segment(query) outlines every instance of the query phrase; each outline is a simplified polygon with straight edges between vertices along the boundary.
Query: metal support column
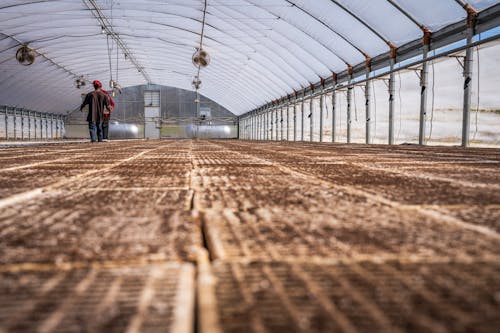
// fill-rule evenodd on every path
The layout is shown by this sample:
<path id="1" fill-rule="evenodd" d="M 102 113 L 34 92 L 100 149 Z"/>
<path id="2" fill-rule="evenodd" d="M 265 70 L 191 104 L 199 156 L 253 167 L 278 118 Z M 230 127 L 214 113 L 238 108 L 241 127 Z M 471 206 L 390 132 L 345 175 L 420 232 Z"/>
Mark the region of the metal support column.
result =
<path id="1" fill-rule="evenodd" d="M 464 78 L 464 89 L 463 112 L 462 135 L 462 147 L 468 147 L 470 143 L 469 141 L 470 135 L 470 121 L 471 99 L 472 86 L 473 68 L 473 48 L 469 46 L 466 50 L 466 53 L 464 61 L 464 70 L 463 74 Z M 468 46 L 472 43 L 474 34 L 474 28 L 477 14 L 472 8 L 468 7 L 467 10 L 468 10 L 467 29 L 466 33 L 467 35 L 467 44 Z"/>
<path id="2" fill-rule="evenodd" d="M 31 126 L 32 128 L 31 123 L 31 111 L 28 110 L 28 140 L 31 140 Z"/>
<path id="3" fill-rule="evenodd" d="M 430 47 L 430 32 L 425 30 L 424 34 L 423 57 L 424 62 L 422 64 L 422 68 L 420 76 L 421 95 L 420 104 L 419 134 L 419 145 L 424 145 L 425 143 L 426 128 L 427 114 L 427 96 L 428 74 L 428 62 L 424 60 L 428 59 L 428 54 Z"/>
<path id="4" fill-rule="evenodd" d="M 334 88 L 332 92 L 332 142 L 335 142 L 336 140 L 336 92 L 335 88 L 336 84 L 336 81 L 334 81 L 334 85 L 333 83 Z"/>
<path id="5" fill-rule="evenodd" d="M 281 127 L 280 140 L 283 141 L 284 139 L 284 125 L 285 125 L 283 120 L 283 104 L 280 108 L 280 125 L 281 123 L 280 129 Z"/>
<path id="6" fill-rule="evenodd" d="M 348 78 L 347 99 L 347 143 L 351 143 L 351 121 L 352 123 L 351 115 L 352 95 L 352 91 L 353 87 L 351 86 L 350 85 L 352 81 L 352 67 L 348 67 Z"/>
<path id="7" fill-rule="evenodd" d="M 14 108 L 13 113 L 14 119 L 13 117 L 14 129 L 14 140 L 18 139 L 17 138 L 17 109 Z"/>
<path id="8" fill-rule="evenodd" d="M 313 128 L 314 124 L 313 119 L 314 119 L 313 115 L 314 107 L 314 99 L 311 95 L 310 104 L 310 112 L 309 116 L 310 120 L 310 135 L 309 141 L 313 142 Z"/>
<path id="9" fill-rule="evenodd" d="M 391 50 L 390 66 L 389 89 L 389 123 L 388 144 L 393 146 L 394 142 L 394 106 L 395 84 L 395 75 L 394 71 L 395 59 L 395 49 Z"/>
<path id="10" fill-rule="evenodd" d="M 51 114 L 50 129 L 51 135 L 51 139 L 55 138 L 54 137 L 53 132 L 53 126 L 54 128 L 53 123 L 53 114 Z"/>
<path id="11" fill-rule="evenodd" d="M 7 141 L 9 139 L 8 126 L 8 109 L 5 105 L 4 109 L 5 111 L 5 137 Z"/>
<path id="12" fill-rule="evenodd" d="M 319 142 L 323 142 L 323 117 L 324 99 L 324 94 L 322 89 L 320 97 L 320 106 L 319 125 Z"/>
<path id="13" fill-rule="evenodd" d="M 297 108 L 296 97 L 295 97 L 293 105 L 293 141 L 296 141 L 297 137 L 297 117 L 296 119 L 297 113 Z"/>
<path id="14" fill-rule="evenodd" d="M 301 115 L 302 119 L 301 124 L 301 141 L 304 141 L 304 124 L 305 120 L 304 108 L 304 102 L 305 104 L 304 97 L 305 97 L 303 94 L 301 102 Z"/>
<path id="15" fill-rule="evenodd" d="M 46 137 L 47 141 L 49 139 L 49 135 L 48 120 L 48 116 L 49 115 L 45 114 L 45 125 L 46 123 L 45 129 L 46 133 Z"/>
<path id="16" fill-rule="evenodd" d="M 286 105 L 286 141 L 290 141 L 290 102 L 287 102 Z"/>
<path id="17" fill-rule="evenodd" d="M 266 135 L 266 140 L 271 140 L 272 130 L 272 118 L 271 109 L 268 109 L 267 113 L 266 128 L 267 126 Z"/>
<path id="18" fill-rule="evenodd" d="M 366 144 L 371 144 L 372 142 L 372 137 L 371 128 L 372 124 L 371 117 L 371 91 L 370 87 L 371 87 L 369 78 L 370 76 L 370 65 L 369 60 L 367 60 L 366 65 L 366 73 L 365 92 L 365 110 L 366 114 L 365 141 Z"/>
<path id="19" fill-rule="evenodd" d="M 21 116 L 21 140 L 24 140 L 24 124 L 25 126 L 24 121 L 24 109 L 21 109 L 21 114 L 20 112 Z"/>

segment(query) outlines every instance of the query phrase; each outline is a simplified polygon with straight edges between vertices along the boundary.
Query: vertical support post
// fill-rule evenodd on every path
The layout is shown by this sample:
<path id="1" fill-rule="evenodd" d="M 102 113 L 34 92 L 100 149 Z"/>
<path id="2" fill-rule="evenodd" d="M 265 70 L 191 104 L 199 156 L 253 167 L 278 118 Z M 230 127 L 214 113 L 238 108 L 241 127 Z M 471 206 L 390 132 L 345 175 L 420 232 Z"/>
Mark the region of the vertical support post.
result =
<path id="1" fill-rule="evenodd" d="M 48 116 L 49 115 L 45 114 L 45 120 L 46 128 L 45 126 L 46 134 L 46 138 L 48 141 L 49 137 L 49 133 Z"/>
<path id="2" fill-rule="evenodd" d="M 351 143 L 351 121 L 352 123 L 351 115 L 352 95 L 352 91 L 353 87 L 351 86 L 352 78 L 352 66 L 348 66 L 348 77 L 347 98 L 347 143 Z"/>
<path id="3" fill-rule="evenodd" d="M 50 122 L 50 126 L 51 138 L 52 139 L 54 138 L 53 131 L 53 114 L 51 114 Z"/>
<path id="4" fill-rule="evenodd" d="M 288 100 L 288 101 L 286 104 L 286 141 L 290 141 L 290 100 Z"/>
<path id="5" fill-rule="evenodd" d="M 280 138 L 282 142 L 284 139 L 284 126 L 283 111 L 283 103 L 280 108 L 280 122 L 281 126 L 280 127 L 281 129 Z"/>
<path id="6" fill-rule="evenodd" d="M 333 77 L 333 81 L 332 100 L 332 143 L 336 141 L 336 92 L 337 76 L 335 73 Z"/>
<path id="7" fill-rule="evenodd" d="M 324 100 L 324 93 L 323 88 L 322 88 L 320 96 L 320 106 L 319 125 L 319 142 L 323 142 L 323 118 Z"/>
<path id="8" fill-rule="evenodd" d="M 367 144 L 371 144 L 372 142 L 372 135 L 371 131 L 372 127 L 371 112 L 371 81 L 369 80 L 370 76 L 370 72 L 371 68 L 370 59 L 366 59 L 366 72 L 365 95 L 365 114 L 366 118 L 365 133 L 365 143 Z"/>
<path id="9" fill-rule="evenodd" d="M 275 140 L 278 141 L 280 140 L 280 131 L 281 126 L 279 110 L 282 108 L 280 107 L 279 109 L 278 106 L 275 110 L 275 127 L 276 131 L 275 136 Z"/>
<path id="10" fill-rule="evenodd" d="M 28 110 L 28 140 L 31 140 L 31 112 L 32 111 Z"/>
<path id="11" fill-rule="evenodd" d="M 422 64 L 422 68 L 420 78 L 421 93 L 420 106 L 419 132 L 419 145 L 424 145 L 425 143 L 426 128 L 427 114 L 427 96 L 428 74 L 428 62 L 424 60 L 428 59 L 428 54 L 430 47 L 430 42 L 431 34 L 429 30 L 425 30 L 424 33 L 423 58 L 424 62 Z"/>
<path id="12" fill-rule="evenodd" d="M 469 6 L 465 8 L 468 12 L 466 37 L 468 49 L 467 47 L 464 62 L 464 70 L 463 74 L 464 78 L 464 89 L 463 112 L 462 135 L 462 147 L 468 147 L 470 143 L 469 141 L 470 135 L 470 121 L 471 99 L 472 86 L 473 68 L 473 48 L 469 46 L 473 42 L 474 31 L 477 14 L 472 7 Z"/>
<path id="13" fill-rule="evenodd" d="M 394 69 L 396 58 L 396 47 L 391 47 L 390 67 L 389 88 L 389 123 L 388 144 L 393 146 L 394 142 L 394 109 L 395 81 L 395 76 Z"/>
<path id="14" fill-rule="evenodd" d="M 268 110 L 267 108 L 264 112 L 264 129 L 263 134 L 264 140 L 268 141 Z"/>
<path id="15" fill-rule="evenodd" d="M 21 109 L 21 140 L 24 140 L 24 124 L 25 126 L 24 121 L 24 109 Z"/>
<path id="16" fill-rule="evenodd" d="M 43 123 L 42 114 L 40 111 L 39 115 L 40 119 L 39 118 L 40 130 L 40 139 L 43 139 Z"/>
<path id="17" fill-rule="evenodd" d="M 305 120 L 304 108 L 305 104 L 304 106 L 305 100 L 304 102 L 305 95 L 304 91 L 303 93 L 301 103 L 301 115 L 302 119 L 301 124 L 301 141 L 304 141 L 304 124 Z"/>
<path id="18" fill-rule="evenodd" d="M 297 99 L 297 93 L 295 93 L 295 95 L 293 105 L 293 140 L 294 142 L 297 141 Z"/>
<path id="19" fill-rule="evenodd" d="M 310 138 L 309 138 L 311 142 L 313 141 L 313 137 L 314 123 L 314 115 L 313 117 L 314 109 L 314 100 L 313 96 L 311 96 L 310 103 L 310 116 L 309 114 L 310 120 Z"/>
<path id="20" fill-rule="evenodd" d="M 37 126 L 36 111 L 35 111 L 33 115 L 34 129 L 34 139 L 37 139 Z"/>
<path id="21" fill-rule="evenodd" d="M 14 129 L 14 140 L 18 139 L 17 138 L 17 110 L 18 109 L 14 108 L 13 113 L 14 119 L 13 117 Z"/>
<path id="22" fill-rule="evenodd" d="M 5 132 L 6 134 L 5 135 L 7 141 L 9 139 L 8 126 L 8 110 L 7 106 L 4 107 L 5 111 Z"/>

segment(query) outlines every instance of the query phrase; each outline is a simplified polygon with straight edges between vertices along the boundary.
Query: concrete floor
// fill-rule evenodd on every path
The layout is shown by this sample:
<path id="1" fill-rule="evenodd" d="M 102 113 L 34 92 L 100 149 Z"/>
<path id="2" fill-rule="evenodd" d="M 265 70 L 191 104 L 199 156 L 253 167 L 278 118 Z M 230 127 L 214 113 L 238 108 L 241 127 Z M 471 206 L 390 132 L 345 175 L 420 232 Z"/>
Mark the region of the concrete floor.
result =
<path id="1" fill-rule="evenodd" d="M 0 332 L 177 332 L 457 332 L 500 332 L 500 150 L 400 146 L 396 147 L 307 143 L 228 141 L 117 141 L 100 144 L 66 144 L 0 148 Z"/>

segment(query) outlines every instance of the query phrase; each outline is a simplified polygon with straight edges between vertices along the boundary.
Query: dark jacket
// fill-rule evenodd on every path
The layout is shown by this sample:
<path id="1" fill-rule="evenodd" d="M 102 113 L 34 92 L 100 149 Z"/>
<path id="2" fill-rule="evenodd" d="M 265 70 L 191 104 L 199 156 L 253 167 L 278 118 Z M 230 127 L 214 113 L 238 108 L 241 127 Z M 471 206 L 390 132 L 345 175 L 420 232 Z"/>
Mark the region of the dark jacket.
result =
<path id="1" fill-rule="evenodd" d="M 85 98 L 80 108 L 81 111 L 86 104 L 89 108 L 87 119 L 88 122 L 96 122 L 100 123 L 103 122 L 104 116 L 104 109 L 109 107 L 109 100 L 106 94 L 100 91 L 93 91 L 88 93 Z"/>

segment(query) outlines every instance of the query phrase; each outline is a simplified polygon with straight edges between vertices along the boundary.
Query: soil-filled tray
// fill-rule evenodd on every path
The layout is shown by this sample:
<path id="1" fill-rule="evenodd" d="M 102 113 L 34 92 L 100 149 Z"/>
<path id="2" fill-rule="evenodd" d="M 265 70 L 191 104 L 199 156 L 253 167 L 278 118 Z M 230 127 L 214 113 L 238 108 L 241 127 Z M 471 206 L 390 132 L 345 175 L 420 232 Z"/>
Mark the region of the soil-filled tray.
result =
<path id="1" fill-rule="evenodd" d="M 500 303 L 498 295 L 500 262 L 442 263 L 403 263 L 396 262 L 378 263 L 366 262 L 327 264 L 308 264 L 289 262 L 258 262 L 242 263 L 221 261 L 214 263 L 213 270 L 216 280 L 217 313 L 220 325 L 224 332 L 427 332 L 497 332 L 500 324 Z"/>
<path id="2" fill-rule="evenodd" d="M 118 190 L 57 191 L 46 193 L 19 204 L 4 208 L 0 214 L 0 263 L 93 261 L 151 259 L 189 260 L 201 244 L 201 234 L 198 218 L 190 213 L 191 192 L 187 190 Z"/>
<path id="3" fill-rule="evenodd" d="M 185 333 L 192 332 L 194 307 L 194 267 L 190 264 L 167 263 L 147 266 L 115 267 L 101 267 L 97 266 L 65 270 L 46 270 L 0 271 L 0 331 L 5 332 L 133 332 L 174 332 Z"/>

